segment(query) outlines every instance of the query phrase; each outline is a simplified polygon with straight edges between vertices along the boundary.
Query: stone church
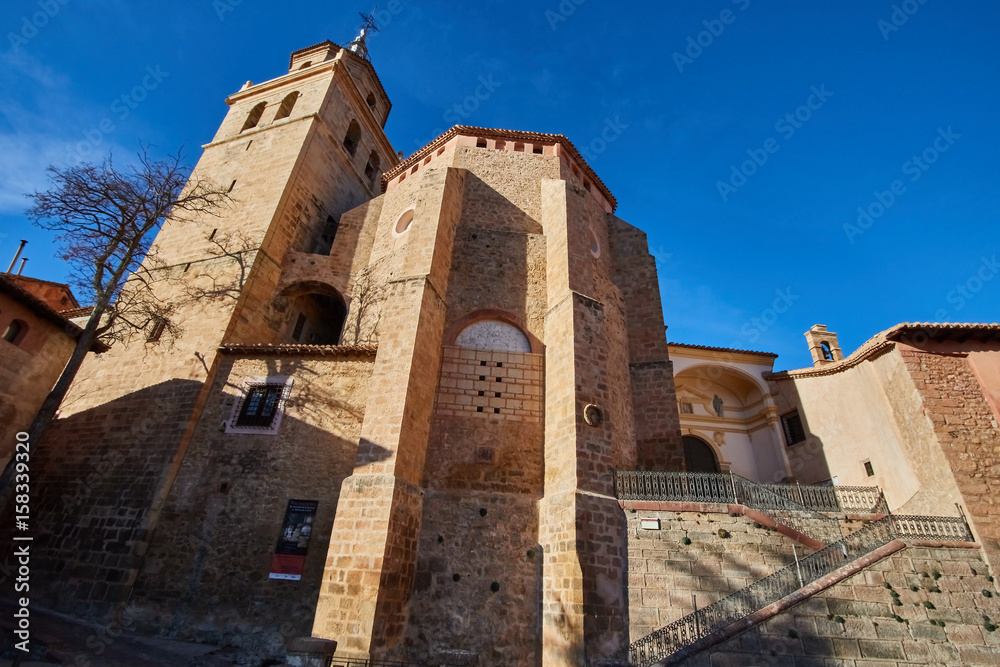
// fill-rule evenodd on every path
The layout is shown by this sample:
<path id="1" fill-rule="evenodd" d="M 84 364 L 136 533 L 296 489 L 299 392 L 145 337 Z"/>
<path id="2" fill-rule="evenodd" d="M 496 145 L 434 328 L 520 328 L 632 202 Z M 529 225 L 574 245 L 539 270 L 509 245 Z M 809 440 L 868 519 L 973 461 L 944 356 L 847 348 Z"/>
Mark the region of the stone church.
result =
<path id="1" fill-rule="evenodd" d="M 292 53 L 287 74 L 228 96 L 229 112 L 195 167 L 195 176 L 228 185 L 235 203 L 219 216 L 182 224 L 169 219 L 156 239 L 158 298 L 174 304 L 175 339 L 159 324 L 142 340 L 90 356 L 34 459 L 36 604 L 145 633 L 219 645 L 239 664 L 329 665 L 360 658 L 423 665 L 769 664 L 780 665 L 998 664 L 1000 611 L 991 574 L 1000 564 L 997 493 L 1000 489 L 1000 325 L 898 325 L 844 358 L 833 334 L 818 326 L 807 335 L 816 367 L 775 373 L 772 354 L 667 343 L 655 264 L 641 230 L 615 216 L 616 198 L 564 135 L 455 126 L 403 161 L 382 131 L 392 105 L 366 53 L 363 35 L 348 48 L 327 41 Z M 749 603 L 744 591 L 797 570 L 797 583 Z"/>

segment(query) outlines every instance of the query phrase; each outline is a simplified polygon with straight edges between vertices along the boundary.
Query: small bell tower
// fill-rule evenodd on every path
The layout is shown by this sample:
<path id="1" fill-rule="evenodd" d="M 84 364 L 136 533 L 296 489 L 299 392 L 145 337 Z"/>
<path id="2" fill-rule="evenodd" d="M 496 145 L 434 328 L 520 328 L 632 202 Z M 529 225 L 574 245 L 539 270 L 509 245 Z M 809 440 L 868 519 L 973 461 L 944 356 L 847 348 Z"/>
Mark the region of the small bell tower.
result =
<path id="1" fill-rule="evenodd" d="M 826 325 L 816 324 L 805 335 L 813 360 L 814 366 L 820 366 L 842 360 L 843 356 L 836 333 L 828 331 Z"/>

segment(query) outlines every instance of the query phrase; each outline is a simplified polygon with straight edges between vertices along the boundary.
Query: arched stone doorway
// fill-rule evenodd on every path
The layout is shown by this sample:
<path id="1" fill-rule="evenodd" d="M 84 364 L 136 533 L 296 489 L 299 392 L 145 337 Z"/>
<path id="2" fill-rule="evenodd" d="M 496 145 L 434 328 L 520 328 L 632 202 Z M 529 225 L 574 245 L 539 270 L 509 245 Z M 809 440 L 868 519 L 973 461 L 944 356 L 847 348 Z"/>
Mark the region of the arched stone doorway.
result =
<path id="1" fill-rule="evenodd" d="M 290 342 L 318 345 L 335 345 L 339 343 L 346 318 L 347 306 L 339 291 L 329 285 L 315 281 L 302 281 L 286 287 L 281 293 L 286 319 L 284 326 L 284 332 Z"/>
<path id="2" fill-rule="evenodd" d="M 683 436 L 683 443 L 686 472 L 718 473 L 720 470 L 717 458 L 713 450 L 709 445 L 699 438 L 692 436 Z"/>

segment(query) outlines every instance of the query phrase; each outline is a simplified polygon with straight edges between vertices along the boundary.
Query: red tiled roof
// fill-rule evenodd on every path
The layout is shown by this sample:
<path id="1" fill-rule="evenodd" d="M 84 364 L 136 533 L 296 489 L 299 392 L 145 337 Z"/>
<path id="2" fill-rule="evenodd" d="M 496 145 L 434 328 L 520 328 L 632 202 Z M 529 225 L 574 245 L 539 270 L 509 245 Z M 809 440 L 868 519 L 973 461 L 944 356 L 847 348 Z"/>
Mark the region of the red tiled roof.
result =
<path id="1" fill-rule="evenodd" d="M 907 322 L 898 324 L 873 336 L 848 356 L 841 360 L 809 368 L 780 371 L 769 376 L 774 378 L 822 376 L 839 372 L 857 365 L 863 361 L 891 349 L 894 343 L 908 337 L 914 338 L 917 343 L 933 340 L 937 342 L 952 339 L 962 342 L 972 338 L 982 342 L 1000 339 L 1000 323 L 913 323 Z"/>
<path id="2" fill-rule="evenodd" d="M 735 353 L 746 354 L 776 358 L 779 356 L 774 353 L 745 350 L 732 348 L 716 347 L 700 345 L 679 343 L 675 342 L 668 342 L 668 345 L 683 348 Z"/>
<path id="3" fill-rule="evenodd" d="M 73 323 L 63 314 L 56 311 L 48 304 L 23 288 L 14 281 L 12 276 L 0 274 L 0 292 L 4 292 L 24 305 L 41 318 L 45 319 L 59 327 L 70 337 L 77 339 L 82 335 L 83 329 Z M 95 340 L 91 346 L 91 351 L 99 353 L 110 349 L 106 344 L 99 340 Z"/>
<path id="4" fill-rule="evenodd" d="M 294 344 L 233 344 L 220 346 L 217 351 L 226 354 L 264 355 L 324 356 L 374 356 L 377 352 L 377 346 L 371 345 L 316 345 Z"/>

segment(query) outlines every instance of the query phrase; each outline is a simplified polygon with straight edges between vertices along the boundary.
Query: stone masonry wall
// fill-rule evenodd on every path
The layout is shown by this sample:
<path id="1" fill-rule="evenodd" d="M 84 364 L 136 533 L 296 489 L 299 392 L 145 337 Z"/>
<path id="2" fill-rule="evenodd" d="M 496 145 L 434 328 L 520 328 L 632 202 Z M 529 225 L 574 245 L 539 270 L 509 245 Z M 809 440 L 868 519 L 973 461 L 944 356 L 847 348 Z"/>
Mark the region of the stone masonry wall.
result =
<path id="1" fill-rule="evenodd" d="M 942 546 L 936 547 L 910 546 L 733 639 L 683 662 L 684 667 L 806 667 L 885 667 L 981 665 L 1000 665 L 1000 600 L 995 583 L 989 580 L 980 549 Z"/>
<path id="2" fill-rule="evenodd" d="M 476 653 L 479 667 L 501 667 L 535 664 L 541 649 L 540 585 L 542 556 L 537 540 L 538 520 L 534 498 L 519 494 L 433 491 L 428 490 L 424 499 L 418 562 L 406 638 L 407 659 L 439 664 L 449 662 L 449 652 Z"/>
<path id="3" fill-rule="evenodd" d="M 224 358 L 137 580 L 129 609 L 131 618 L 143 631 L 210 643 L 239 646 L 258 655 L 280 655 L 285 638 L 309 635 L 341 483 L 350 473 L 354 463 L 373 359 L 369 354 L 340 357 L 292 358 L 288 357 Z M 242 394 L 244 377 L 287 376 L 294 380 L 277 435 L 228 434 L 220 430 L 219 424 L 229 419 Z M 320 502 L 301 581 L 268 579 L 270 564 L 289 498 Z"/>
<path id="4" fill-rule="evenodd" d="M 925 414 L 929 417 L 941 447 L 951 468 L 969 514 L 969 518 L 977 537 L 983 544 L 993 572 L 1000 573 L 1000 469 L 1000 428 L 965 355 L 925 351 L 900 344 L 900 353 L 912 378 L 923 398 Z"/>
<path id="5" fill-rule="evenodd" d="M 669 358 L 655 259 L 650 255 L 645 233 L 614 216 L 608 216 L 608 240 L 614 282 L 620 291 L 628 321 L 628 348 L 636 442 L 634 465 L 642 469 L 679 470 L 683 467 L 683 452 L 680 435 L 680 425 L 672 365 Z"/>
<path id="6" fill-rule="evenodd" d="M 702 608 L 794 562 L 793 542 L 779 533 L 765 528 L 742 516 L 732 517 L 727 514 L 638 510 L 625 509 L 628 528 L 629 641 L 635 641 L 694 611 L 694 602 Z M 659 519 L 660 530 L 643 530 L 641 519 Z M 801 545 L 796 545 L 800 557 L 811 552 Z"/>

